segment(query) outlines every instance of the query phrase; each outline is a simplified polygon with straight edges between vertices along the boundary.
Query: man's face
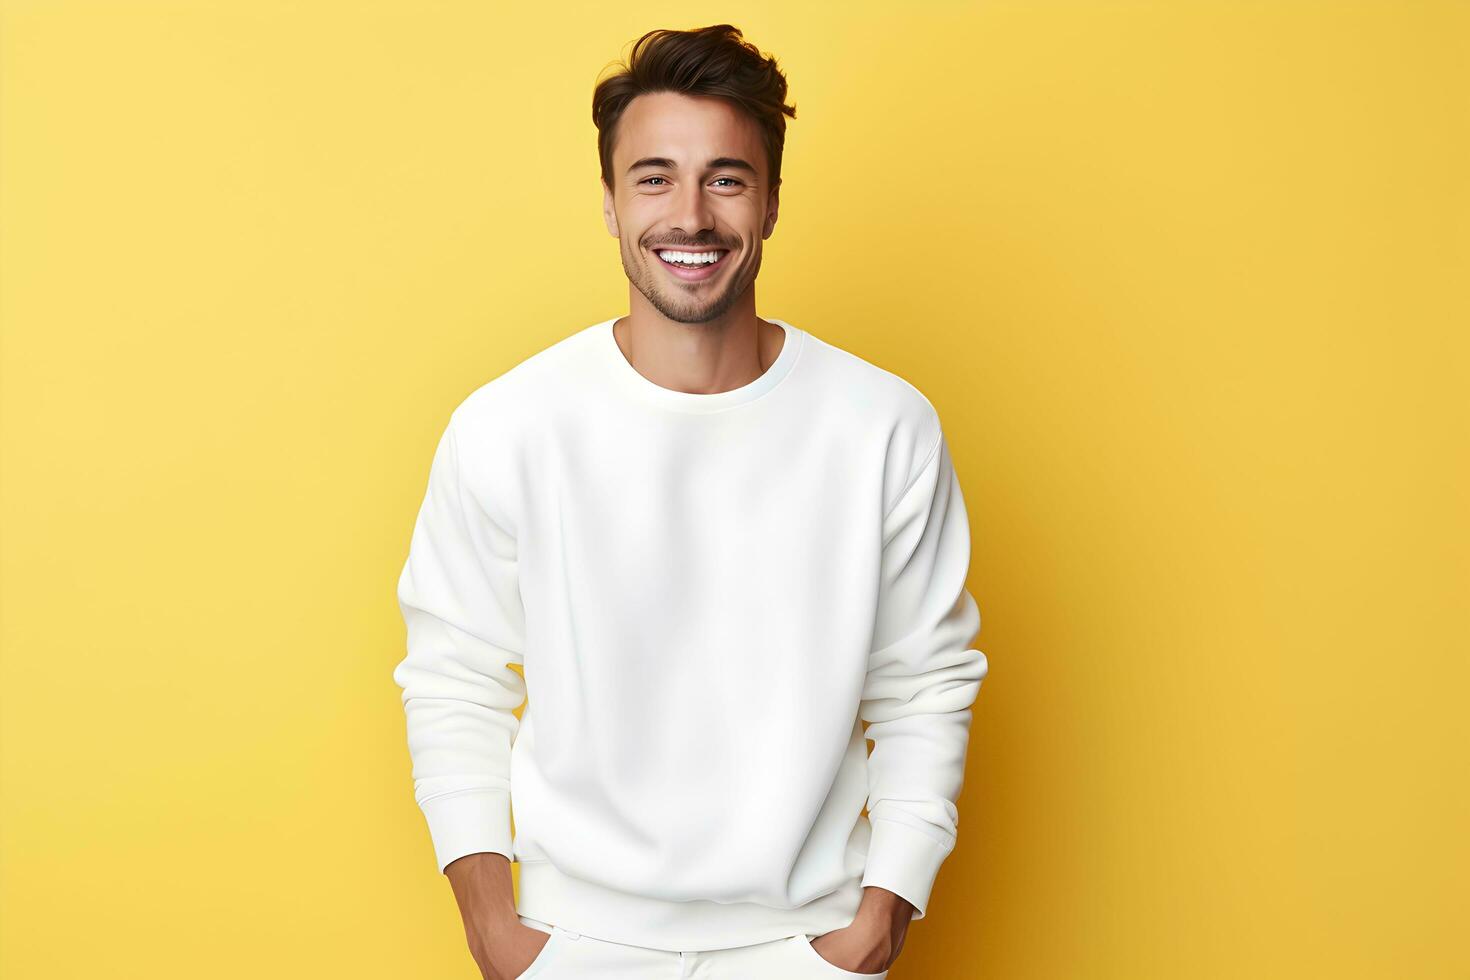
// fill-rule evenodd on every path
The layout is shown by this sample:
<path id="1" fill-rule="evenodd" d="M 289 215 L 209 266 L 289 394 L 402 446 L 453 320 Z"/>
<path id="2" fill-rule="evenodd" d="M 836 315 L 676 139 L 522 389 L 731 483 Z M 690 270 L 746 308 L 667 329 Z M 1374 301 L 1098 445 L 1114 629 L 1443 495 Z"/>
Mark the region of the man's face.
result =
<path id="1" fill-rule="evenodd" d="M 778 188 L 769 186 L 768 164 L 758 125 L 734 106 L 720 99 L 665 92 L 638 96 L 627 106 L 617 125 L 612 160 L 612 188 L 605 187 L 604 214 L 609 232 L 620 239 L 621 260 L 630 282 L 664 316 L 677 322 L 700 323 L 720 318 L 749 290 L 760 269 L 763 241 L 771 235 L 777 216 Z M 668 249 L 702 252 L 713 247 L 724 251 L 716 264 L 685 269 L 670 266 L 657 252 Z"/>

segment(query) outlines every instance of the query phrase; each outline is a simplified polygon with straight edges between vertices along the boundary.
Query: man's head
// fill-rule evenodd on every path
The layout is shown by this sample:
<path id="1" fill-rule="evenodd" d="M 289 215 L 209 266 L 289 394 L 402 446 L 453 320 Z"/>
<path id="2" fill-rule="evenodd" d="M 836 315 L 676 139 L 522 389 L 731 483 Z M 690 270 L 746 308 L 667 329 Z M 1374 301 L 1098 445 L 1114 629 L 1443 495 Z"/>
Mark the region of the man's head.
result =
<path id="1" fill-rule="evenodd" d="M 697 323 L 719 319 L 748 293 L 760 269 L 762 242 L 772 234 L 776 220 L 786 116 L 795 117 L 795 107 L 784 105 L 787 83 L 775 60 L 763 55 L 729 24 L 687 31 L 655 30 L 638 39 L 621 71 L 596 85 L 592 114 L 598 129 L 605 218 L 609 232 L 619 238 L 623 265 L 630 282 L 662 315 L 678 322 Z M 667 249 L 721 254 L 714 266 L 682 270 L 670 266 L 657 252 Z"/>

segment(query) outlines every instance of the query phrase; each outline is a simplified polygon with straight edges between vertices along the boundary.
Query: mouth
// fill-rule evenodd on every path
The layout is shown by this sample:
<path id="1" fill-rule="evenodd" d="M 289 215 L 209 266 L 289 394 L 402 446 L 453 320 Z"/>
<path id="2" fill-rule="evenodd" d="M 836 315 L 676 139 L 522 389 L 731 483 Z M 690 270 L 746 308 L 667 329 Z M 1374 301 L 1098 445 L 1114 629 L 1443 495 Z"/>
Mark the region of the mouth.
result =
<path id="1" fill-rule="evenodd" d="M 693 249 L 660 248 L 653 250 L 660 263 L 674 276 L 685 281 L 699 281 L 711 278 L 720 270 L 730 253 L 730 249 L 720 248 Z"/>

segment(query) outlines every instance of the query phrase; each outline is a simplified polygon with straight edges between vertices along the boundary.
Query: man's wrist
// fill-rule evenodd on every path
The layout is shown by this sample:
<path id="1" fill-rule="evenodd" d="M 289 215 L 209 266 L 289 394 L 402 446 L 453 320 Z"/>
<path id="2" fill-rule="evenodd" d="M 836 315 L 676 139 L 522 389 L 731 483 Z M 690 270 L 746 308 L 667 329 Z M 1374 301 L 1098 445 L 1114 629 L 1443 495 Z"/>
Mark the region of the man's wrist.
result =
<path id="1" fill-rule="evenodd" d="M 498 931 L 519 922 L 519 916 L 515 903 L 509 858 L 497 852 L 477 852 L 454 860 L 447 865 L 444 872 L 449 881 L 463 918 L 483 929 Z"/>
<path id="2" fill-rule="evenodd" d="M 910 902 L 893 892 L 877 886 L 869 886 L 863 887 L 863 895 L 857 917 L 877 920 L 889 925 L 911 921 L 915 908 Z"/>

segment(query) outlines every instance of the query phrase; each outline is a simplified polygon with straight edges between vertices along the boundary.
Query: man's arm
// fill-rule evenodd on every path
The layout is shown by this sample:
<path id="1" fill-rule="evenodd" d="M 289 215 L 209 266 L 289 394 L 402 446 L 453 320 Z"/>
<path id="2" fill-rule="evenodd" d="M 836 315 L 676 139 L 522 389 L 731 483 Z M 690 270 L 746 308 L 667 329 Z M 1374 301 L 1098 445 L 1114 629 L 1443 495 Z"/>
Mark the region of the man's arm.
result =
<path id="1" fill-rule="evenodd" d="M 392 674 L 402 691 L 416 800 L 427 821 L 438 869 L 448 875 L 467 922 L 516 918 L 508 864 L 513 857 L 510 812 L 510 750 L 520 723 L 512 711 L 526 699 L 525 680 L 507 664 L 522 662 L 524 621 L 518 583 L 516 541 L 480 507 L 462 481 L 455 421 L 452 415 L 438 443 L 430 468 L 427 490 L 414 526 L 409 553 L 398 582 L 397 598 L 407 629 L 407 653 Z"/>
<path id="2" fill-rule="evenodd" d="M 979 608 L 965 586 L 970 556 L 969 520 L 945 439 L 934 418 L 935 442 L 884 520 L 880 591 L 874 640 L 859 712 L 870 740 L 868 813 L 873 829 L 862 886 L 874 899 L 891 900 L 868 885 L 891 892 L 911 905 L 913 920 L 924 917 L 937 871 L 955 845 L 958 819 L 957 801 L 963 782 L 973 704 L 989 665 L 984 654 L 970 646 L 980 626 Z"/>

